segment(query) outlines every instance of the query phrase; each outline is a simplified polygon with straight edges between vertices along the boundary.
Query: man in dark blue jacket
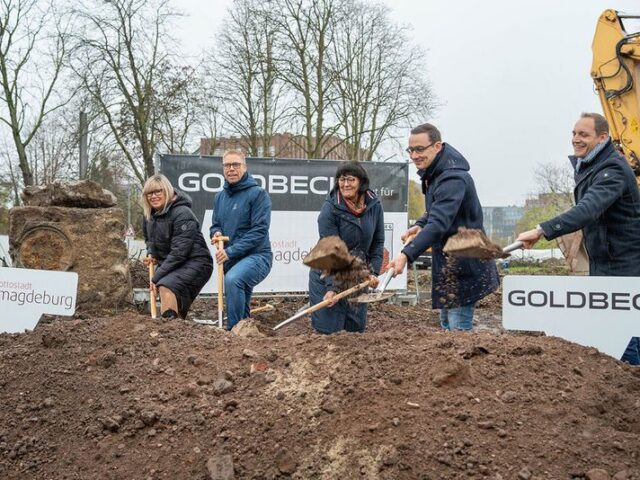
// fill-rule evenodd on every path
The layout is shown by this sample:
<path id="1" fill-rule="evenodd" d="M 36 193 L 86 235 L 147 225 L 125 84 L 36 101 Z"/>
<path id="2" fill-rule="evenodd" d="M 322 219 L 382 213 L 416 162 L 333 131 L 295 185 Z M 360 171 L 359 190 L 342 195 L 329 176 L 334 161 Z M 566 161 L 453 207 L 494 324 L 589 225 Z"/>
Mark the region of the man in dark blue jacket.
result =
<path id="1" fill-rule="evenodd" d="M 267 192 L 261 188 L 247 170 L 246 160 L 243 152 L 239 150 L 227 150 L 223 156 L 223 173 L 226 180 L 222 191 L 215 196 L 210 234 L 213 245 L 217 236 L 228 236 L 230 240 L 224 249 L 216 252 L 217 265 L 224 265 L 225 278 L 224 283 L 229 331 L 239 320 L 250 317 L 250 304 L 253 288 L 269 274 L 272 264 L 272 254 L 269 233 L 271 214 L 271 201 Z"/>
<path id="2" fill-rule="evenodd" d="M 523 241 L 525 248 L 530 248 L 543 236 L 549 240 L 582 229 L 584 243 L 589 259 L 589 272 L 591 276 L 640 276 L 640 195 L 634 174 L 627 161 L 618 153 L 609 136 L 609 127 L 605 117 L 596 113 L 583 113 L 574 127 L 572 141 L 575 155 L 569 157 L 575 171 L 575 184 L 574 193 L 576 205 L 562 214 L 539 225 L 535 229 L 521 233 L 517 240 Z M 640 366 L 639 338 L 633 337 L 621 360 Z"/>
<path id="3" fill-rule="evenodd" d="M 408 261 L 412 262 L 426 250 L 432 247 L 432 307 L 441 310 L 440 317 L 442 327 L 448 330 L 471 330 L 475 303 L 496 289 L 499 283 L 495 262 L 466 258 L 456 258 L 445 255 L 442 250 L 448 238 L 457 232 L 459 227 L 483 229 L 483 214 L 473 180 L 469 173 L 470 168 L 466 159 L 450 145 L 442 142 L 439 130 L 433 125 L 426 123 L 411 130 L 407 151 L 418 170 L 425 198 L 426 214 L 401 236 L 403 240 L 410 234 L 417 233 L 416 237 L 390 262 L 397 275 L 403 271 Z"/>

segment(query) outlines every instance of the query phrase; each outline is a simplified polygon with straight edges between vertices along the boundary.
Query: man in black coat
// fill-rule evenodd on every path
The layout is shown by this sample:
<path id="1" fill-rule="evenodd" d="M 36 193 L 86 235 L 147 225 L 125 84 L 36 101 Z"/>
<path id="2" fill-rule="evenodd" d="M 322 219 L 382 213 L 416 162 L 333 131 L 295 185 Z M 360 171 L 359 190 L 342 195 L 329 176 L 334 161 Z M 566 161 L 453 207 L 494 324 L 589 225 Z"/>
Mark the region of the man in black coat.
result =
<path id="1" fill-rule="evenodd" d="M 535 229 L 523 233 L 517 238 L 523 242 L 525 248 L 530 248 L 543 236 L 549 240 L 582 229 L 585 247 L 589 258 L 589 273 L 593 276 L 640 276 L 640 195 L 634 174 L 628 163 L 611 142 L 608 123 L 602 115 L 595 113 L 583 113 L 574 127 L 572 141 L 575 155 L 569 157 L 575 171 L 575 183 L 574 194 L 576 205 L 562 214 L 538 225 Z M 634 336 L 621 359 L 635 365 L 640 365 L 639 339 Z"/>
<path id="2" fill-rule="evenodd" d="M 468 258 L 456 258 L 445 255 L 442 250 L 449 237 L 457 232 L 459 227 L 483 229 L 483 214 L 467 160 L 449 144 L 442 142 L 439 130 L 433 125 L 426 123 L 411 130 L 407 151 L 418 170 L 425 198 L 426 214 L 401 236 L 404 242 L 409 234 L 417 233 L 416 237 L 389 263 L 397 275 L 403 271 L 408 261 L 412 262 L 431 246 L 432 250 L 432 307 L 440 310 L 441 327 L 448 330 L 471 330 L 475 303 L 498 288 L 499 281 L 495 262 Z"/>

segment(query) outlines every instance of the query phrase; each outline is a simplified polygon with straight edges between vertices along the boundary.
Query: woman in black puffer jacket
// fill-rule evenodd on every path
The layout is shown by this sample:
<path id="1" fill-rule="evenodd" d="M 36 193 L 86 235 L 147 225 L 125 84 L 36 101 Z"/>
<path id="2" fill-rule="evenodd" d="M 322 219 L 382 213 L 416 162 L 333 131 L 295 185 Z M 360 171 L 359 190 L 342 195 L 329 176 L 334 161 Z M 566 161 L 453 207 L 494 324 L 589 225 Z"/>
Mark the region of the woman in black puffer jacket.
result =
<path id="1" fill-rule="evenodd" d="M 160 296 L 162 317 L 169 319 L 179 317 L 185 318 L 191 304 L 210 277 L 213 270 L 213 260 L 201 231 L 199 222 L 191 209 L 192 201 L 187 195 L 175 189 L 164 175 L 158 174 L 149 178 L 144 185 L 141 201 L 144 211 L 143 232 L 148 254 L 157 267 L 149 287 L 158 289 Z"/>

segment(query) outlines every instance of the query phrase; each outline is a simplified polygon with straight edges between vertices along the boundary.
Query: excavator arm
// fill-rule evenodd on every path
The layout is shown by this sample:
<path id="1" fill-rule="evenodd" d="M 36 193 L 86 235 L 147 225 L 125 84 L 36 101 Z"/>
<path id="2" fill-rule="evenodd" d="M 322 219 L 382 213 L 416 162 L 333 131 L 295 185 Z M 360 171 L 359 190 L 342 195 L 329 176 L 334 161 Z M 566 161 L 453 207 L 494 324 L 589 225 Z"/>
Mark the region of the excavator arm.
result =
<path id="1" fill-rule="evenodd" d="M 598 21 L 592 45 L 593 59 L 591 74 L 602 106 L 603 112 L 609 124 L 612 139 L 628 160 L 640 184 L 640 32 L 627 33 L 622 20 L 640 19 L 640 15 L 626 15 L 610 9 L 603 12 Z"/>
<path id="2" fill-rule="evenodd" d="M 612 141 L 624 155 L 635 173 L 637 181 L 640 187 L 640 32 L 628 33 L 622 20 L 640 19 L 640 15 L 627 15 L 610 9 L 603 12 L 598 20 L 592 45 L 593 59 L 591 73 L 602 107 L 604 115 L 608 122 Z M 559 238 L 558 244 L 573 273 L 588 274 L 588 259 L 582 241 L 582 232 L 578 231 Z"/>

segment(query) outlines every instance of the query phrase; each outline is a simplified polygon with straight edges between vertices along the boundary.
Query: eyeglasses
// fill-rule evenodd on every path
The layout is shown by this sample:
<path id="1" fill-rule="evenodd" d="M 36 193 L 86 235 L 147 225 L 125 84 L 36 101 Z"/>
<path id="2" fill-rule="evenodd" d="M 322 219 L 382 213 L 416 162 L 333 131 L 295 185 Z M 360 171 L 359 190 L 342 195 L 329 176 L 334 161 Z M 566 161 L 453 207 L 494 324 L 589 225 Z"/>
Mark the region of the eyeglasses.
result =
<path id="1" fill-rule="evenodd" d="M 407 147 L 405 150 L 410 156 L 413 152 L 420 154 L 422 153 L 432 146 L 437 142 L 434 142 L 426 146 Z"/>
<path id="2" fill-rule="evenodd" d="M 238 162 L 235 162 L 231 163 L 223 163 L 223 169 L 226 170 L 234 169 L 235 170 L 239 170 L 243 164 L 243 163 Z"/>
<path id="3" fill-rule="evenodd" d="M 158 189 L 156 190 L 150 191 L 145 194 L 147 198 L 151 198 L 155 196 L 158 197 L 160 197 L 164 194 L 164 190 L 160 189 Z"/>
<path id="4" fill-rule="evenodd" d="M 359 179 L 356 177 L 339 177 L 338 180 L 338 182 L 343 184 L 345 183 L 352 184 L 356 183 Z"/>

